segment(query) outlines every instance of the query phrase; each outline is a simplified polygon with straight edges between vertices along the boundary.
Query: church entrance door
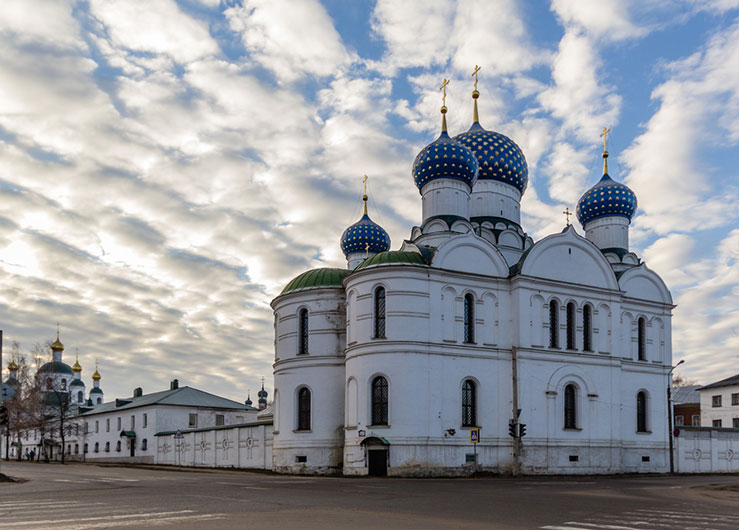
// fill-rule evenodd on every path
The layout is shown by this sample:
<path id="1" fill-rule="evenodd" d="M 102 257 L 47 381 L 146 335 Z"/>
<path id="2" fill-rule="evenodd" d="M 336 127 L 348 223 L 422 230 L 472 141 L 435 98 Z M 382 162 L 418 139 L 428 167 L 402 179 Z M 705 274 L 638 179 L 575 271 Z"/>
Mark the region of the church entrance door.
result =
<path id="1" fill-rule="evenodd" d="M 383 447 L 368 447 L 368 474 L 371 476 L 387 476 L 387 449 Z"/>

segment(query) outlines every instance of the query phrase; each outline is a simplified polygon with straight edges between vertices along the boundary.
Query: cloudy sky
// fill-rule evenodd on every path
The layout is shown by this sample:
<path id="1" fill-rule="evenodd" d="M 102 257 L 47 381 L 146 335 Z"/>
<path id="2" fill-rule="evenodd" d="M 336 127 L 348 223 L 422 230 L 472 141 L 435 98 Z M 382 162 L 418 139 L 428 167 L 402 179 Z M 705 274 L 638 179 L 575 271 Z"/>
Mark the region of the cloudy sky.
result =
<path id="1" fill-rule="evenodd" d="M 2 0 L 0 7 L 0 326 L 5 332 L 5 352 L 14 339 L 27 351 L 34 342 L 52 339 L 59 321 L 69 363 L 78 348 L 87 383 L 98 358 L 107 398 L 129 395 L 136 385 L 149 392 L 165 388 L 171 378 L 242 401 L 264 375 L 270 391 L 273 331 L 270 301 L 290 278 L 312 267 L 345 265 L 337 242 L 344 228 L 360 216 L 362 174 L 370 174 L 371 215 L 389 231 L 396 249 L 420 220 L 420 198 L 409 173 L 416 153 L 438 135 L 441 79 L 449 78 L 449 126 L 455 134 L 471 124 L 471 71 L 479 63 L 482 125 L 511 136 L 522 148 L 529 163 L 530 183 L 522 203 L 524 229 L 537 239 L 562 228 L 564 207 L 574 210 L 578 197 L 601 176 L 601 127 L 612 127 L 610 174 L 636 191 L 640 209 L 631 226 L 632 248 L 666 279 L 677 304 L 673 322 L 673 358 L 687 360 L 679 373 L 705 383 L 739 372 L 739 169 L 739 0 L 527 0 L 405 0 L 401 1 L 271 0 Z"/>

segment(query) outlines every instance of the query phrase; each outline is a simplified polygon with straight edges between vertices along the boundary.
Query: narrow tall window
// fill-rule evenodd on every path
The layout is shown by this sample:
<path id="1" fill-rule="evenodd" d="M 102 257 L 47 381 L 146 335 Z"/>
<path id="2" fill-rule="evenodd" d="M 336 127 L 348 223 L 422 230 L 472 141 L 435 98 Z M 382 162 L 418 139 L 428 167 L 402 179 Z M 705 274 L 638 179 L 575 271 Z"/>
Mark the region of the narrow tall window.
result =
<path id="1" fill-rule="evenodd" d="M 84 399 L 83 393 L 82 391 L 78 391 L 77 397 L 79 402 L 81 403 Z"/>
<path id="2" fill-rule="evenodd" d="M 567 322 L 567 349 L 572 350 L 576 349 L 576 307 L 573 301 L 567 304 L 566 312 Z"/>
<path id="3" fill-rule="evenodd" d="M 647 432 L 647 398 L 646 393 L 642 391 L 637 393 L 637 401 L 636 405 L 637 413 L 637 432 Z"/>
<path id="4" fill-rule="evenodd" d="M 383 377 L 378 375 L 372 382 L 371 398 L 372 404 L 372 425 L 388 425 L 388 381 Z"/>
<path id="5" fill-rule="evenodd" d="M 61 382 L 61 390 L 64 391 L 66 390 L 67 383 L 66 379 L 62 379 Z"/>
<path id="6" fill-rule="evenodd" d="M 569 384 L 565 387 L 564 396 L 564 429 L 576 429 L 577 427 L 576 395 L 576 389 L 574 385 Z"/>
<path id="7" fill-rule="evenodd" d="M 303 386 L 298 393 L 298 426 L 297 430 L 311 430 L 311 393 L 309 389 Z"/>
<path id="8" fill-rule="evenodd" d="M 592 307 L 586 304 L 583 308 L 583 351 L 593 351 L 592 344 Z"/>
<path id="9" fill-rule="evenodd" d="M 643 316 L 638 319 L 637 331 L 638 337 L 638 359 L 643 361 L 646 360 L 646 320 Z"/>
<path id="10" fill-rule="evenodd" d="M 474 382 L 470 380 L 466 380 L 463 385 L 462 390 L 462 425 L 466 427 L 472 427 L 476 426 L 476 386 Z"/>
<path id="11" fill-rule="evenodd" d="M 308 348 L 309 344 L 308 339 L 309 332 L 308 321 L 308 310 L 304 308 L 299 311 L 298 348 L 298 354 L 308 354 Z"/>
<path id="12" fill-rule="evenodd" d="M 559 348 L 559 336 L 558 329 L 559 325 L 558 316 L 559 309 L 558 304 L 556 300 L 551 300 L 549 304 L 549 316 L 550 338 L 550 348 Z"/>
<path id="13" fill-rule="evenodd" d="M 379 286 L 375 291 L 375 298 L 374 300 L 375 304 L 374 337 L 377 338 L 385 338 L 385 329 L 386 297 L 385 289 Z"/>
<path id="14" fill-rule="evenodd" d="M 474 312 L 474 298 L 472 294 L 469 293 L 465 295 L 464 302 L 464 343 L 475 343 L 474 333 L 475 329 L 474 324 L 475 317 Z"/>

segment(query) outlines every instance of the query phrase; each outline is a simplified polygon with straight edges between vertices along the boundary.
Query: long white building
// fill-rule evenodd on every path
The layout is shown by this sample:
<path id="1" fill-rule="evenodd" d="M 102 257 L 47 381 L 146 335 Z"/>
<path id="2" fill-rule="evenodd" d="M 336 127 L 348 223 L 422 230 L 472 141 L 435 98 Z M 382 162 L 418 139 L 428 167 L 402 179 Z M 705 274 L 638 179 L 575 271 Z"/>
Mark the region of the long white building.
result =
<path id="1" fill-rule="evenodd" d="M 330 473 L 420 476 L 466 474 L 476 467 L 494 472 L 551 473 L 659 472 L 669 470 L 666 393 L 671 365 L 671 295 L 664 283 L 629 247 L 629 225 L 638 205 L 633 191 L 609 177 L 604 139 L 604 176 L 581 197 L 576 210 L 584 235 L 571 226 L 535 242 L 521 226 L 520 199 L 527 186 L 528 170 L 523 152 L 509 137 L 483 129 L 479 122 L 474 90 L 474 122 L 468 131 L 450 138 L 443 106 L 441 136 L 421 151 L 413 164 L 413 177 L 421 197 L 423 218 L 397 250 L 391 250 L 388 234 L 368 216 L 366 202 L 362 218 L 344 232 L 341 241 L 348 268 L 310 270 L 293 279 L 273 302 L 275 328 L 273 469 L 279 472 L 318 474 Z M 480 443 L 472 449 L 470 430 L 480 429 Z"/>

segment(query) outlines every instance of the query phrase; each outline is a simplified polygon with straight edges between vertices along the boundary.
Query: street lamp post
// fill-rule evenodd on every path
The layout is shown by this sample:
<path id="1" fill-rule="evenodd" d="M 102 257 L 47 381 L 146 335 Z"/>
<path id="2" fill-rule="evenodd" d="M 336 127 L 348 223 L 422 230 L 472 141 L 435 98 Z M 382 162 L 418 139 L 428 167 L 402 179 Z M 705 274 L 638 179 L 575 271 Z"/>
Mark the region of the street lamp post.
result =
<path id="1" fill-rule="evenodd" d="M 670 369 L 668 373 L 667 398 L 668 431 L 669 441 L 669 450 L 670 472 L 672 475 L 674 472 L 674 449 L 673 422 L 671 390 L 671 374 L 678 366 L 684 363 L 684 360 L 680 360 L 677 364 Z"/>

